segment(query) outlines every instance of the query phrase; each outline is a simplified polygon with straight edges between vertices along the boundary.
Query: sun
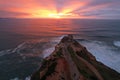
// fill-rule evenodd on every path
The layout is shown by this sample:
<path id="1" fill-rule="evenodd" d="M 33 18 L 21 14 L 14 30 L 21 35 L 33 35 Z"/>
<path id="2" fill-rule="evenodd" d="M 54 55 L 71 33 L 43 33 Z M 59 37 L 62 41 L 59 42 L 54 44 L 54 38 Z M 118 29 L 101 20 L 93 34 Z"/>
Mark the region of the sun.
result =
<path id="1" fill-rule="evenodd" d="M 58 14 L 50 13 L 52 14 L 49 14 L 50 19 L 51 18 L 55 18 L 59 19 L 63 17 L 62 16 Z"/>
<path id="2" fill-rule="evenodd" d="M 70 13 L 55 13 L 57 14 L 52 13 L 48 15 L 50 19 L 51 18 L 55 18 L 59 19 L 69 17 L 74 15 Z"/>

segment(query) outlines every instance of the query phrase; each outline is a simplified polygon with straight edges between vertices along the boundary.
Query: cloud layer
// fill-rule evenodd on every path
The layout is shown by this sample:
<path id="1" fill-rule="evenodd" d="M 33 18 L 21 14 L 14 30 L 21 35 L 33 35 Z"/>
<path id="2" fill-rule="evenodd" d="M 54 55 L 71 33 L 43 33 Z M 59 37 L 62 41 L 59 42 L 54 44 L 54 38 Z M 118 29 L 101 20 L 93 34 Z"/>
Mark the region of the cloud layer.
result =
<path id="1" fill-rule="evenodd" d="M 59 15 L 63 17 L 76 18 L 89 18 L 112 19 L 120 19 L 120 0 L 0 0 L 0 17 L 3 18 L 8 18 L 12 17 L 13 18 L 42 18 L 49 17 L 49 14 L 56 14 L 60 13 L 67 14 L 72 14 L 70 15 Z"/>

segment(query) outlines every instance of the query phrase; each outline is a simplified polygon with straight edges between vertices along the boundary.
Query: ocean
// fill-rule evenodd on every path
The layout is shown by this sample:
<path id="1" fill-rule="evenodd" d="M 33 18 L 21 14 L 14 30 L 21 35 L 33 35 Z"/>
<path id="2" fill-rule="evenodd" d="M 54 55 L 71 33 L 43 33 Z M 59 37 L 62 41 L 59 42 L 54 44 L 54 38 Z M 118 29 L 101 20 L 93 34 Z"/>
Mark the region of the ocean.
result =
<path id="1" fill-rule="evenodd" d="M 41 60 L 43 60 L 40 58 L 44 58 L 50 55 L 54 49 L 54 46 L 59 42 L 62 37 L 68 34 L 72 34 L 77 41 L 88 49 L 88 51 L 92 53 L 96 58 L 97 60 L 101 62 L 120 73 L 120 20 L 107 20 L 87 19 L 6 19 L 2 19 L 1 17 L 0 22 L 0 80 L 29 80 L 29 76 L 39 68 Z"/>

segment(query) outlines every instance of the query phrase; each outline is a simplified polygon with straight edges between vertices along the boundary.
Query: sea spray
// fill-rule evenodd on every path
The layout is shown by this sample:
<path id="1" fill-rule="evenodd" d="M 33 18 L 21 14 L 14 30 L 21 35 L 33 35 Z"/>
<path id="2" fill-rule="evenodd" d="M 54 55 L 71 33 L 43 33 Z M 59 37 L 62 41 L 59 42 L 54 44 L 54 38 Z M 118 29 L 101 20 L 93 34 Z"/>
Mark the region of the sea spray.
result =
<path id="1" fill-rule="evenodd" d="M 42 54 L 43 54 L 43 58 L 45 58 L 49 56 L 54 50 L 54 47 L 50 47 L 52 48 L 45 49 Z"/>
<path id="2" fill-rule="evenodd" d="M 118 47 L 120 47 L 120 41 L 114 41 L 113 44 Z"/>
<path id="3" fill-rule="evenodd" d="M 21 79 L 17 77 L 16 77 L 12 79 L 9 80 L 30 80 L 30 76 L 26 77 L 25 79 Z"/>
<path id="4" fill-rule="evenodd" d="M 45 58 L 49 56 L 55 49 L 55 47 L 65 35 L 57 37 L 56 37 L 52 39 L 51 40 L 51 41 L 46 44 L 49 44 L 50 45 L 48 49 L 48 46 L 45 45 L 46 47 L 45 51 L 44 49 L 41 55 L 44 57 L 42 58 Z"/>
<path id="5" fill-rule="evenodd" d="M 85 46 L 88 50 L 89 51 L 95 56 L 97 60 L 101 62 L 110 67 L 118 72 L 120 72 L 120 63 L 119 65 L 120 61 L 120 57 L 119 59 L 120 55 L 120 54 L 117 53 L 120 53 L 120 51 L 116 51 L 118 50 L 113 46 L 108 46 L 105 42 L 97 41 L 79 41 L 80 43 L 81 44 Z"/>

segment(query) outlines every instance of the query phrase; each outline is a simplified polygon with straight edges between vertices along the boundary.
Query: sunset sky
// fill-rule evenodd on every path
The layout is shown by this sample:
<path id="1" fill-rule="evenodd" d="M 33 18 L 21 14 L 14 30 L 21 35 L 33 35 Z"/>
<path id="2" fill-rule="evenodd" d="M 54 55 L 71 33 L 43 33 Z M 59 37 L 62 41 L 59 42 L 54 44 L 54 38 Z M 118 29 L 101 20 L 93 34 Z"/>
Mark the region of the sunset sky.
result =
<path id="1" fill-rule="evenodd" d="M 89 18 L 106 19 L 120 19 L 120 0 L 0 0 L 0 18 Z"/>

